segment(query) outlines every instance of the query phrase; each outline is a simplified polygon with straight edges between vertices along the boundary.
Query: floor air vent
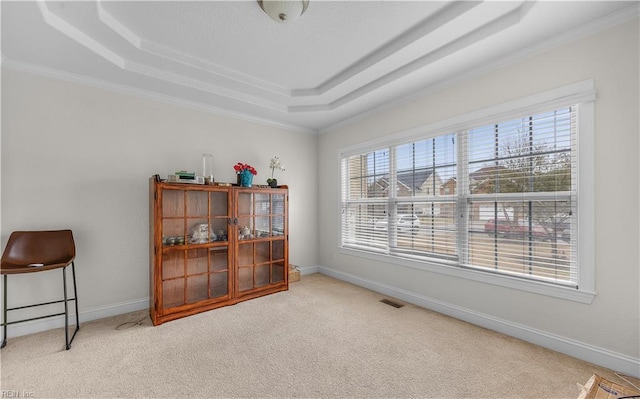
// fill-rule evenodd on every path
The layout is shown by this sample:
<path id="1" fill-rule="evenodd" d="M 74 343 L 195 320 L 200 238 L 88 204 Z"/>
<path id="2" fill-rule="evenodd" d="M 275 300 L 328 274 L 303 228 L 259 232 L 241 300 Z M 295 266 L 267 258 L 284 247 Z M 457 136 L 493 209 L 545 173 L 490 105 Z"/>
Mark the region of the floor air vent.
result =
<path id="1" fill-rule="evenodd" d="M 387 299 L 383 299 L 379 301 L 395 308 L 400 308 L 404 306 L 404 305 L 394 301 Z"/>

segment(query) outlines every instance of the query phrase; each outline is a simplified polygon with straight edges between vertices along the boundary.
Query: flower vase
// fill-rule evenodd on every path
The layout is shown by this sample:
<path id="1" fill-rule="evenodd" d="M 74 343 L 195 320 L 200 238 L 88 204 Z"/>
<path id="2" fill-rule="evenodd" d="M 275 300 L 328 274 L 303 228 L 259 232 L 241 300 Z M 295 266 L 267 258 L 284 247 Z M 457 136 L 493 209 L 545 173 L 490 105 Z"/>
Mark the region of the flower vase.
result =
<path id="1" fill-rule="evenodd" d="M 277 188 L 278 186 L 277 179 L 269 179 L 268 183 L 271 188 Z"/>
<path id="2" fill-rule="evenodd" d="M 242 187 L 251 187 L 252 185 L 253 175 L 250 171 L 246 170 L 243 171 L 239 173 L 240 185 Z"/>

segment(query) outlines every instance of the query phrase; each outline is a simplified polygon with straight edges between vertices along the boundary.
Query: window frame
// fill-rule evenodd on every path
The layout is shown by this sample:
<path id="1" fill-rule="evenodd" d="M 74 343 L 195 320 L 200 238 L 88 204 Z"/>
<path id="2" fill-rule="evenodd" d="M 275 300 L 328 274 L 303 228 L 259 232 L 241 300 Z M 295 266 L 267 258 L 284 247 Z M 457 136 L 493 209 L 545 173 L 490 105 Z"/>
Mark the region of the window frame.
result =
<path id="1" fill-rule="evenodd" d="M 392 253 L 377 253 L 350 247 L 342 247 L 342 214 L 338 211 L 338 225 L 340 229 L 337 245 L 339 253 L 397 265 L 515 289 L 583 303 L 591 303 L 595 296 L 595 235 L 594 226 L 595 216 L 594 197 L 595 161 L 594 124 L 594 104 L 596 97 L 593 80 L 586 80 L 494 106 L 477 110 L 454 118 L 396 133 L 374 140 L 340 149 L 338 155 L 340 167 L 340 178 L 338 184 L 342 185 L 342 162 L 348 156 L 427 139 L 451 132 L 459 132 L 503 120 L 507 120 L 567 106 L 579 105 L 577 120 L 579 133 L 577 139 L 577 236 L 577 267 L 578 271 L 577 288 L 553 284 L 543 281 L 511 276 L 463 266 L 457 261 L 449 261 L 445 259 L 431 260 L 417 257 L 413 260 L 410 255 L 396 256 Z M 339 190 L 339 204 L 343 202 L 343 186 Z"/>

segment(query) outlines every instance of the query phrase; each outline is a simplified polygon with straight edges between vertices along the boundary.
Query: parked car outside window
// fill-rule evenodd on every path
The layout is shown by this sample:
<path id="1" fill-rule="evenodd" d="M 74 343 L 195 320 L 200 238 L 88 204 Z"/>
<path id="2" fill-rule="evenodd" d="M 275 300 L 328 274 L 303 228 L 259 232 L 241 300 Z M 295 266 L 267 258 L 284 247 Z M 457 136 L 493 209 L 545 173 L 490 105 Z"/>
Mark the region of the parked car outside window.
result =
<path id="1" fill-rule="evenodd" d="M 485 223 L 484 228 L 485 233 L 509 238 L 518 237 L 520 238 L 529 236 L 530 233 L 533 239 L 550 239 L 548 231 L 542 226 L 534 224 L 531 227 L 531 234 L 529 231 L 529 224 L 521 222 L 519 223 L 511 220 L 503 219 L 497 219 L 497 223 L 495 219 L 490 219 Z"/>
<path id="2" fill-rule="evenodd" d="M 407 233 L 417 234 L 420 228 L 420 220 L 418 216 L 414 214 L 398 214 L 397 217 L 397 228 L 398 232 Z M 374 229 L 379 230 L 386 231 L 388 227 L 388 218 L 378 219 L 374 224 Z"/>

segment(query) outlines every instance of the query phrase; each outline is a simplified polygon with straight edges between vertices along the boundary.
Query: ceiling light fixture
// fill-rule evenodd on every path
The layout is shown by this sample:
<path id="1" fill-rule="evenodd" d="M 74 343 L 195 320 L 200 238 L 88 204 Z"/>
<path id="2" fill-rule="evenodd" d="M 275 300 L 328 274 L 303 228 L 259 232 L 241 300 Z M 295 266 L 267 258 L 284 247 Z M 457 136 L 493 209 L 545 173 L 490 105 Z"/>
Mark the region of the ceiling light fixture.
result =
<path id="1" fill-rule="evenodd" d="M 309 0 L 257 0 L 258 3 L 263 10 L 270 18 L 279 23 L 287 23 L 292 22 L 302 15 L 308 9 Z"/>

